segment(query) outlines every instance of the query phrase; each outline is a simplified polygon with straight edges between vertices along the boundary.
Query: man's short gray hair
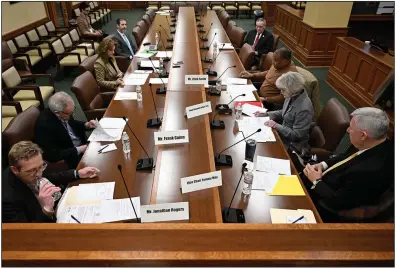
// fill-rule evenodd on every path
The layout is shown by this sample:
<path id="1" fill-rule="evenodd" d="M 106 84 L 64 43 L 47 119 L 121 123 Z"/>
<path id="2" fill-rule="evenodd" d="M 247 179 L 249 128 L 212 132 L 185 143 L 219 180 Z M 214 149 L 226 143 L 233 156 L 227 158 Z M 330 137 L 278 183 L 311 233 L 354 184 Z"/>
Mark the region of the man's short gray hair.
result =
<path id="1" fill-rule="evenodd" d="M 266 25 L 266 20 L 263 18 L 258 18 L 255 23 L 259 21 L 260 22 L 264 22 Z"/>
<path id="2" fill-rule="evenodd" d="M 305 89 L 305 80 L 303 76 L 299 73 L 290 71 L 286 73 L 281 75 L 276 81 L 276 87 L 280 89 L 283 89 L 290 92 L 292 96 L 293 95 L 297 94 L 300 90 Z"/>
<path id="3" fill-rule="evenodd" d="M 356 125 L 359 129 L 367 131 L 369 137 L 376 140 L 386 138 L 389 126 L 389 120 L 388 116 L 385 111 L 377 108 L 371 107 L 362 107 L 364 108 L 359 108 L 355 110 L 351 113 L 351 116 L 354 117 Z"/>
<path id="4" fill-rule="evenodd" d="M 49 109 L 53 112 L 63 112 L 63 111 L 68 104 L 74 104 L 74 101 L 72 97 L 65 92 L 58 92 L 49 98 L 48 105 Z"/>

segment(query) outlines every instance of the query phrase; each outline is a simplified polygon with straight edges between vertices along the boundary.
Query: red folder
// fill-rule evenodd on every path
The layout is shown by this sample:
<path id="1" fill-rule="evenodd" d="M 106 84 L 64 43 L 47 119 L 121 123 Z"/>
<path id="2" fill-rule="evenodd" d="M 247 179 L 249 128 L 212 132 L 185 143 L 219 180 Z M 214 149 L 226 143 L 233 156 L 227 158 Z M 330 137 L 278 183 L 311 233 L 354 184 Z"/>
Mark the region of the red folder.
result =
<path id="1" fill-rule="evenodd" d="M 260 107 L 262 108 L 263 106 L 261 102 L 257 101 L 236 101 L 235 103 L 234 101 L 234 106 L 237 107 L 240 103 L 240 106 L 243 106 L 244 104 L 248 104 Z"/>

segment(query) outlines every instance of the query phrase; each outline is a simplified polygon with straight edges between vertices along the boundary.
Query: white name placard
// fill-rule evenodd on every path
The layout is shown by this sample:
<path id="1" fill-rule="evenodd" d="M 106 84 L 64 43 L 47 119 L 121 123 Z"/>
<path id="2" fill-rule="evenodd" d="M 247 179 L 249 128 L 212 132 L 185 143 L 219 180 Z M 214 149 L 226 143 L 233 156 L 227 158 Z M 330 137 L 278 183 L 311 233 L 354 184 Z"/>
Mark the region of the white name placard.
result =
<path id="1" fill-rule="evenodd" d="M 155 145 L 173 144 L 188 143 L 189 141 L 189 134 L 187 129 L 185 130 L 170 131 L 160 132 L 154 132 Z"/>
<path id="2" fill-rule="evenodd" d="M 212 109 L 210 101 L 206 102 L 191 106 L 187 107 L 186 108 L 186 114 L 188 119 L 195 117 L 210 113 L 212 112 Z"/>
<path id="3" fill-rule="evenodd" d="M 185 75 L 185 84 L 201 84 L 208 85 L 208 75 Z"/>
<path id="4" fill-rule="evenodd" d="M 148 222 L 172 221 L 179 220 L 185 220 L 189 219 L 189 202 L 181 202 L 179 203 L 170 203 L 164 204 L 148 205 L 144 205 L 140 207 L 141 216 L 141 220 L 143 223 Z"/>
<path id="5" fill-rule="evenodd" d="M 214 171 L 216 172 L 212 172 L 198 175 L 189 177 L 182 178 L 181 181 L 182 193 L 187 193 L 199 190 L 211 188 L 219 186 L 223 185 L 222 184 L 222 178 L 221 171 Z"/>

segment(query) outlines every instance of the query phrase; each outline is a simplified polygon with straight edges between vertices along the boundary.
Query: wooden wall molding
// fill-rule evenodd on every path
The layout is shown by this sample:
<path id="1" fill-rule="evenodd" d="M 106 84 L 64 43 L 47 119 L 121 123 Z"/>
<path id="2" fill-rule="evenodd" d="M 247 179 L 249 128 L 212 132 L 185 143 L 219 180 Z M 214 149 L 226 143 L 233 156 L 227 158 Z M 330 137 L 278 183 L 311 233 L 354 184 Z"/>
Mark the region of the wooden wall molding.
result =
<path id="1" fill-rule="evenodd" d="M 133 224 L 114 224 L 3 224 L 2 229 L 3 240 L 2 259 L 3 266 L 67 266 L 234 266 L 341 266 L 394 266 L 394 224 L 306 224 L 296 225 L 274 224 L 195 224 L 191 223 Z"/>
<path id="2" fill-rule="evenodd" d="M 264 17 L 266 20 L 266 26 L 269 27 L 274 27 L 276 20 L 276 9 L 277 5 L 282 4 L 286 4 L 286 2 L 276 1 L 275 2 L 271 1 L 265 1 L 264 3 L 263 1 L 261 6 L 264 13 Z"/>
<path id="3" fill-rule="evenodd" d="M 347 36 L 348 28 L 346 27 L 315 28 L 303 22 L 303 14 L 286 5 L 278 5 L 276 12 L 276 23 L 274 28 L 274 32 L 280 35 L 281 40 L 292 50 L 295 52 L 295 57 L 304 65 L 308 67 L 321 66 L 329 66 L 331 65 L 336 46 L 336 37 Z"/>
<path id="4" fill-rule="evenodd" d="M 48 16 L 45 18 L 41 19 L 37 21 L 24 26 L 24 27 L 18 29 L 8 33 L 4 35 L 2 35 L 2 39 L 6 41 L 14 38 L 24 33 L 36 28 L 41 25 L 49 21 L 50 20 Z"/>

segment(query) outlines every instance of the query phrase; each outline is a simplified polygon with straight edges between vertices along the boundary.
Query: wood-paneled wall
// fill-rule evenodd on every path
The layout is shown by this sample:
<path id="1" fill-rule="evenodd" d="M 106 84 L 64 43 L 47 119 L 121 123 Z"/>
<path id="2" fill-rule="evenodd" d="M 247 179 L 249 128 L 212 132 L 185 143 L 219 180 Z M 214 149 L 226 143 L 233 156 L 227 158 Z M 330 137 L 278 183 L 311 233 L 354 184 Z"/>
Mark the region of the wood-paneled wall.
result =
<path id="1" fill-rule="evenodd" d="M 281 40 L 293 51 L 295 52 L 295 57 L 304 65 L 308 67 L 319 66 L 331 66 L 332 61 L 336 46 L 336 41 L 337 37 L 347 36 L 348 28 L 315 28 L 303 22 L 303 11 L 293 9 L 292 7 L 285 5 L 278 5 L 276 12 L 276 23 L 274 27 L 274 32 L 280 35 Z"/>

